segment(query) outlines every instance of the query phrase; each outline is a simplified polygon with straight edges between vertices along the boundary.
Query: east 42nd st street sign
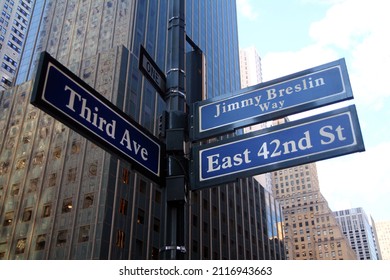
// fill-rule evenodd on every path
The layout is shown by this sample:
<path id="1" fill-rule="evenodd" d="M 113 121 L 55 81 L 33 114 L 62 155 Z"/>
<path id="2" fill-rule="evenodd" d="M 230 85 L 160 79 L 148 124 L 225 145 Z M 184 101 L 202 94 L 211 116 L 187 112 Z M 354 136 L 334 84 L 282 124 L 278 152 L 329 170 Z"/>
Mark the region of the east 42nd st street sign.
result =
<path id="1" fill-rule="evenodd" d="M 193 178 L 191 185 L 192 190 L 234 181 L 238 178 L 242 178 L 316 161 L 365 150 L 356 112 L 355 105 L 347 107 L 300 120 L 283 124 L 260 131 L 246 134 L 214 143 L 197 146 L 193 149 L 193 166 L 191 174 Z"/>

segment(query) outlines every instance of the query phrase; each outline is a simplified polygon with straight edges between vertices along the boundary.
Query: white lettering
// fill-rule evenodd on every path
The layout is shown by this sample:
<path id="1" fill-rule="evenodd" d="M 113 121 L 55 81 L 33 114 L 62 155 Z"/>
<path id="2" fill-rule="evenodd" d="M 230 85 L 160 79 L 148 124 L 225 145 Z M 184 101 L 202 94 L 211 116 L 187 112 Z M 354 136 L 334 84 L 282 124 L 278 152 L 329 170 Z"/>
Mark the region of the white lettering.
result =
<path id="1" fill-rule="evenodd" d="M 321 140 L 321 144 L 329 144 L 333 143 L 336 139 L 336 135 L 333 132 L 333 127 L 329 125 L 330 126 L 325 126 L 320 129 L 320 135 L 326 137 L 324 140 Z M 335 130 L 337 134 L 337 138 L 339 141 L 343 141 L 347 139 L 343 134 L 343 132 L 344 128 L 343 128 L 339 125 Z"/>
<path id="2" fill-rule="evenodd" d="M 130 132 L 126 129 L 120 142 L 121 145 L 126 146 L 126 148 L 130 151 L 134 152 L 136 156 L 137 155 L 140 154 L 142 159 L 145 161 L 149 160 L 148 159 L 148 152 L 146 148 L 141 147 L 141 145 L 135 141 L 133 140 L 131 140 Z"/>
<path id="3" fill-rule="evenodd" d="M 69 87 L 67 86 L 65 86 L 65 91 L 70 91 L 70 95 L 69 102 L 66 106 L 67 107 L 73 111 L 74 113 L 75 111 L 74 106 L 75 96 L 77 96 L 79 101 L 81 100 L 81 96 L 76 92 Z"/>
<path id="4" fill-rule="evenodd" d="M 250 152 L 247 148 L 244 152 L 236 154 L 232 156 L 228 156 L 224 157 L 219 162 L 220 156 L 220 154 L 215 154 L 207 157 L 208 162 L 208 166 L 207 173 L 213 172 L 221 169 L 226 169 L 230 168 L 234 166 L 239 166 L 245 163 L 246 164 L 251 162 L 251 160 L 249 157 Z"/>

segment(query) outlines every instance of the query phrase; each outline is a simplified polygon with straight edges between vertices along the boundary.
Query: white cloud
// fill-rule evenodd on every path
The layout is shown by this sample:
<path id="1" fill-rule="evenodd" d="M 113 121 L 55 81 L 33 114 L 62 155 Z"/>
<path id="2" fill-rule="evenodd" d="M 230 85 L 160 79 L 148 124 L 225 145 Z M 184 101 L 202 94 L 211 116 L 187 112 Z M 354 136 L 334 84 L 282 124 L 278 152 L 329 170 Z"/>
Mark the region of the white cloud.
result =
<path id="1" fill-rule="evenodd" d="M 248 19 L 253 21 L 257 19 L 258 17 L 258 13 L 254 8 L 254 7 L 251 2 L 251 0 L 237 0 L 237 9 L 240 14 L 244 17 Z"/>
<path id="2" fill-rule="evenodd" d="M 388 1 L 382 0 L 337 0 L 330 6 L 324 18 L 312 24 L 308 35 L 312 40 L 312 44 L 306 46 L 297 51 L 268 53 L 262 57 L 262 67 L 264 80 L 266 81 L 329 62 L 340 58 L 345 57 L 355 99 L 351 101 L 357 105 L 358 113 L 363 135 L 366 141 L 366 151 L 323 161 L 317 163 L 321 190 L 333 210 L 339 210 L 354 207 L 362 207 L 375 218 L 388 218 L 390 211 L 390 176 L 390 166 L 383 161 L 390 158 L 390 136 L 387 126 L 390 98 L 390 87 L 388 86 L 390 61 L 390 38 L 388 28 L 390 24 L 390 18 L 387 14 Z"/>
<path id="3" fill-rule="evenodd" d="M 367 212 L 378 213 L 385 210 L 386 214 L 390 212 L 390 205 L 387 203 L 383 204 L 379 201 L 388 201 L 390 198 L 389 182 L 388 175 L 390 171 L 389 165 L 383 164 L 383 160 L 390 157 L 390 143 L 384 142 L 374 147 L 366 148 L 365 152 L 353 154 L 337 158 L 325 160 L 317 163 L 321 191 L 331 206 L 333 210 L 341 210 L 344 205 L 351 204 L 351 207 L 363 207 Z M 369 205 L 369 207 L 364 207 L 365 205 Z"/>
<path id="4" fill-rule="evenodd" d="M 290 74 L 326 63 L 338 59 L 337 53 L 333 50 L 329 48 L 324 48 L 317 45 L 310 45 L 298 51 L 294 52 L 289 52 L 269 53 L 262 58 L 263 77 L 265 82 L 266 81 L 277 78 Z"/>
<path id="5" fill-rule="evenodd" d="M 388 70 L 390 63 L 390 37 L 388 33 L 388 26 L 390 26 L 390 17 L 386 16 L 388 3 L 383 0 L 340 0 L 328 9 L 324 18 L 311 24 L 309 35 L 314 43 L 294 52 L 281 52 L 267 53 L 262 59 L 263 76 L 265 81 L 279 77 L 341 58 L 345 56 L 354 95 L 357 101 L 376 110 L 382 109 L 384 98 L 390 97 L 390 91 L 387 85 L 388 75 Z"/>

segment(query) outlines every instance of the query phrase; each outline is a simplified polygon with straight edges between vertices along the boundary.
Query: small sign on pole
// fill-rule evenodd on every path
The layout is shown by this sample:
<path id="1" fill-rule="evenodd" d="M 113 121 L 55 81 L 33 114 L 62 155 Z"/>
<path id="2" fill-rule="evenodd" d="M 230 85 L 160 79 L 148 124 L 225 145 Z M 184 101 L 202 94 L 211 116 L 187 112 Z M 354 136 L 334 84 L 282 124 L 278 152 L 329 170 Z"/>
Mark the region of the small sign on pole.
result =
<path id="1" fill-rule="evenodd" d="M 140 47 L 139 68 L 141 71 L 157 91 L 158 91 L 160 95 L 164 97 L 164 96 L 166 92 L 166 77 L 163 71 L 159 68 L 157 64 L 147 52 L 145 48 L 141 45 Z"/>

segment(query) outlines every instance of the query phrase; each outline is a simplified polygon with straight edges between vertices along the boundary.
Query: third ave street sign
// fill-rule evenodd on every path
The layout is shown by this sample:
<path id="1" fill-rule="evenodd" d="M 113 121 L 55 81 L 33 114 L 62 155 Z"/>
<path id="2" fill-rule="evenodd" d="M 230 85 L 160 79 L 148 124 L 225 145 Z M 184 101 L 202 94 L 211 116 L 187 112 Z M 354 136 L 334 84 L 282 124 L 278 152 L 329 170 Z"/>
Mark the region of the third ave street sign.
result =
<path id="1" fill-rule="evenodd" d="M 82 80 L 53 58 L 47 52 L 42 53 L 32 96 L 31 103 L 43 110 L 106 150 L 115 153 L 124 159 L 130 161 L 134 167 L 157 182 L 161 181 L 162 177 L 162 157 L 165 145 L 145 129 Z"/>
<path id="2" fill-rule="evenodd" d="M 193 141 L 230 132 L 237 128 L 243 127 L 297 113 L 353 98 L 353 96 L 344 58 L 336 61 L 319 66 L 251 87 L 242 90 L 232 96 L 202 101 L 194 104 L 193 113 L 193 129 L 191 137 Z"/>
<path id="3" fill-rule="evenodd" d="M 193 150 L 193 160 L 191 189 L 193 190 L 235 181 L 238 178 L 242 178 L 321 160 L 365 150 L 355 107 L 351 106 L 280 125 L 259 131 L 238 136 L 209 144 L 196 146 Z"/>

